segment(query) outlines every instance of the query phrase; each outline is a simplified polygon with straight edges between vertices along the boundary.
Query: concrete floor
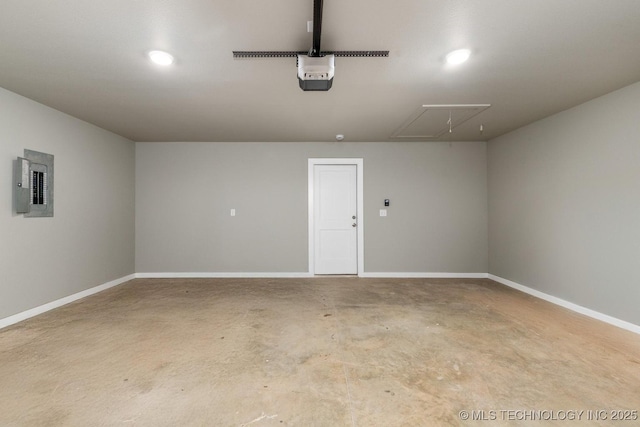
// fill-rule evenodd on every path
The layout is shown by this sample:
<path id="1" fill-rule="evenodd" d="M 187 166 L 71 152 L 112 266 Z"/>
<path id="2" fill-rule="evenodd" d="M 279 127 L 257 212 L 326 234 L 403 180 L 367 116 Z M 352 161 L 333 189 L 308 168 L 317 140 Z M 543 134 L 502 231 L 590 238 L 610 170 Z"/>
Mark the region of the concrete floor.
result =
<path id="1" fill-rule="evenodd" d="M 335 426 L 544 425 L 611 425 L 612 410 L 640 410 L 640 336 L 590 319 L 510 289 L 489 280 L 369 279 L 341 277 L 305 279 L 138 279 L 0 331 L 0 426 L 9 426 Z M 491 419 L 495 422 L 464 420 L 466 410 L 471 417 Z M 618 421 L 613 425 L 640 425 L 640 421 Z M 531 422 L 531 418 L 540 417 L 547 421 Z"/>

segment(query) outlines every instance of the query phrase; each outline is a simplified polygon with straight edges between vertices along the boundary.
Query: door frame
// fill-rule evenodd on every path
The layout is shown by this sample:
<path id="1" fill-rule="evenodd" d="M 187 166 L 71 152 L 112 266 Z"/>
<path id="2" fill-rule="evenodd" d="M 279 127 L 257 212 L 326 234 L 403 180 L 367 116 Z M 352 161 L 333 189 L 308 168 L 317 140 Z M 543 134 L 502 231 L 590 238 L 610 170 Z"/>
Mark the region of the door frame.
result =
<path id="1" fill-rule="evenodd" d="M 364 165 L 363 158 L 308 158 L 308 213 L 309 269 L 311 275 L 315 275 L 315 239 L 314 198 L 315 178 L 314 171 L 316 165 L 356 165 L 356 195 L 357 237 L 357 275 L 360 276 L 364 273 L 364 210 L 363 187 Z"/>

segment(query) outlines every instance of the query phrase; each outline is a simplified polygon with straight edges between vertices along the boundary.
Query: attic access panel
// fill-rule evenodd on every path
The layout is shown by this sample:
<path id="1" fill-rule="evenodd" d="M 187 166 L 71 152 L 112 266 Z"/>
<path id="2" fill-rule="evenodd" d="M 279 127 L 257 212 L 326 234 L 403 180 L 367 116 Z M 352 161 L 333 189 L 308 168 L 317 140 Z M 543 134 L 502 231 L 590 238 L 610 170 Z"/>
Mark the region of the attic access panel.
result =
<path id="1" fill-rule="evenodd" d="M 440 137 L 489 108 L 491 104 L 447 104 L 443 105 L 423 105 L 416 110 L 391 136 L 391 138 L 402 139 L 432 139 Z"/>

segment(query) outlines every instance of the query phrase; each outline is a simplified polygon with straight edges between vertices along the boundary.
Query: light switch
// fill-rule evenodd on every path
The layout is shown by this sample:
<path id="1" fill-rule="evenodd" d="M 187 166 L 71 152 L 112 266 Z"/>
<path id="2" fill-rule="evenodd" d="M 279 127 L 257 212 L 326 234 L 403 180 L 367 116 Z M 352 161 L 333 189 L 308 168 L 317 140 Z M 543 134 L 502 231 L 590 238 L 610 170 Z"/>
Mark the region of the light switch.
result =
<path id="1" fill-rule="evenodd" d="M 387 210 L 385 209 L 380 209 L 380 217 L 386 217 L 387 215 Z"/>
<path id="2" fill-rule="evenodd" d="M 234 217 L 235 215 L 236 217 L 236 211 L 235 209 L 231 209 L 230 212 L 230 216 Z"/>

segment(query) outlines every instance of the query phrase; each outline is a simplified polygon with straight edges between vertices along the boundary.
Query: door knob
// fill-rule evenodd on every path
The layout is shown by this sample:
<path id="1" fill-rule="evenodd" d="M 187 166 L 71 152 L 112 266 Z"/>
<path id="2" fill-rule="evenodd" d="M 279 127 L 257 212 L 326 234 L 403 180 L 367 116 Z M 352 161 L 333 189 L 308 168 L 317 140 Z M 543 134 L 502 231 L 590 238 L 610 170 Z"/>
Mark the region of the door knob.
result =
<path id="1" fill-rule="evenodd" d="M 357 225 L 358 224 L 354 223 L 353 222 L 352 227 L 356 227 Z"/>

